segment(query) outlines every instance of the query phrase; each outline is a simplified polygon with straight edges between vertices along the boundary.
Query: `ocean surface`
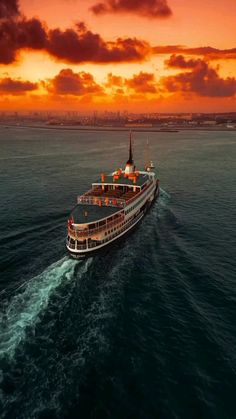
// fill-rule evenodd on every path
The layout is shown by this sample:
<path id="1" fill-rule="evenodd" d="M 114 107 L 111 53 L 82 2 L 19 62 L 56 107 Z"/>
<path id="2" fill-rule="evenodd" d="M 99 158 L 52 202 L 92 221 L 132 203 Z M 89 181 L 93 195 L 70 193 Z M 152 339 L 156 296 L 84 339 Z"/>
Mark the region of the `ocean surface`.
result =
<path id="1" fill-rule="evenodd" d="M 32 418 L 167 419 L 236 419 L 236 259 L 235 248 L 236 226 L 236 184 L 235 180 L 236 132 L 222 132 L 134 133 L 136 166 L 142 168 L 145 144 L 148 137 L 153 159 L 157 165 L 161 186 L 161 195 L 141 224 L 131 235 L 102 255 L 78 262 L 68 258 L 65 249 L 67 217 L 76 200 L 77 195 L 87 190 L 101 172 L 108 172 L 121 166 L 128 158 L 128 134 L 124 132 L 94 132 L 0 127 L 0 390 L 0 418 Z"/>

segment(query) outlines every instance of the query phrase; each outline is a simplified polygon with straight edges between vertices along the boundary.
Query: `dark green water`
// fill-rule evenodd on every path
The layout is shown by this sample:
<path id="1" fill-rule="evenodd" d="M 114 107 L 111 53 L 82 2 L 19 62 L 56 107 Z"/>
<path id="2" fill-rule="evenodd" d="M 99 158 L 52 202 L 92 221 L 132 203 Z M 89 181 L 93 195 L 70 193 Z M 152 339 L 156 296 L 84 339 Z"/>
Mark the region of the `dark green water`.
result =
<path id="1" fill-rule="evenodd" d="M 144 145 L 148 136 L 154 160 L 158 164 L 162 190 L 160 198 L 135 232 L 105 255 L 78 262 L 69 259 L 65 252 L 66 220 L 78 194 L 84 192 L 99 173 L 117 168 L 127 160 L 127 133 L 118 133 L 54 131 L 17 128 L 5 129 L 1 127 L 0 132 L 0 297 L 1 301 L 0 318 L 0 418 L 54 418 L 217 419 L 236 418 L 236 301 L 235 248 L 236 216 L 235 211 L 236 185 L 235 178 L 236 144 L 235 133 L 194 132 L 135 134 L 135 158 L 138 168 L 142 163 Z"/>

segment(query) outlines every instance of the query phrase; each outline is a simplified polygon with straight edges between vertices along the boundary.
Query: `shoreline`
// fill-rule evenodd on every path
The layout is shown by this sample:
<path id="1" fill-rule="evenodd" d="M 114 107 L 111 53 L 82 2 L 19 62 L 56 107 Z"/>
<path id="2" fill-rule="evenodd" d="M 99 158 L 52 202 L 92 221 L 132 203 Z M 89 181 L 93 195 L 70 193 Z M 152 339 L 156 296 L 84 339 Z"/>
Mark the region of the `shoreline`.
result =
<path id="1" fill-rule="evenodd" d="M 16 128 L 27 128 L 47 130 L 51 130 L 74 131 L 78 131 L 109 132 L 117 132 L 121 131 L 124 132 L 128 132 L 131 130 L 134 132 L 147 132 L 176 133 L 182 131 L 198 131 L 219 132 L 235 132 L 236 128 L 232 128 L 220 127 L 219 128 L 213 127 L 187 127 L 165 128 L 129 127 L 110 127 L 102 126 L 98 127 L 88 126 L 59 126 L 61 125 L 53 126 L 21 124 L 6 124 L 0 122 L 0 127 L 5 129 Z"/>

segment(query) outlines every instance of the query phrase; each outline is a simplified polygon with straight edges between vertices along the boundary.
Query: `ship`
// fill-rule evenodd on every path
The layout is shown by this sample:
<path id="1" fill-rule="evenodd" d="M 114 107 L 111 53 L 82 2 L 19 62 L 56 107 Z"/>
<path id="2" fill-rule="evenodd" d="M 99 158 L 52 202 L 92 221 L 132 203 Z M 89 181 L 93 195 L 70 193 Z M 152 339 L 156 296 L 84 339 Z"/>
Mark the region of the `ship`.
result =
<path id="1" fill-rule="evenodd" d="M 92 183 L 91 189 L 86 192 L 82 195 L 77 197 L 77 203 L 72 210 L 68 219 L 68 230 L 66 242 L 66 247 L 71 257 L 77 259 L 93 256 L 94 254 L 106 249 L 132 231 L 141 221 L 159 194 L 159 180 L 156 176 L 154 163 L 150 160 L 146 160 L 143 170 L 137 170 L 135 166 L 133 156 L 132 133 L 130 133 L 129 144 L 129 156 L 124 169 L 120 168 L 109 174 L 102 173 L 98 181 Z"/>

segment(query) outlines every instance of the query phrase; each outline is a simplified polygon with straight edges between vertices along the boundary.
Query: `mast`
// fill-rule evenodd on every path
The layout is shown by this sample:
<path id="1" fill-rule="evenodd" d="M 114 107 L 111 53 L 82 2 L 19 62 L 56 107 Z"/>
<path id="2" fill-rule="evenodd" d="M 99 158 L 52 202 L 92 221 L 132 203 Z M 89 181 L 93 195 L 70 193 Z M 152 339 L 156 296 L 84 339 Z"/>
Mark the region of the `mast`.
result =
<path id="1" fill-rule="evenodd" d="M 126 161 L 125 174 L 127 175 L 133 173 L 135 169 L 134 166 L 133 156 L 132 141 L 132 133 L 130 130 L 129 147 L 129 158 L 127 162 Z"/>
<path id="2" fill-rule="evenodd" d="M 132 143 L 132 133 L 130 129 L 130 133 L 129 148 L 129 158 L 127 162 L 127 164 L 131 164 L 132 165 L 134 164 L 133 160 L 133 156 Z"/>

